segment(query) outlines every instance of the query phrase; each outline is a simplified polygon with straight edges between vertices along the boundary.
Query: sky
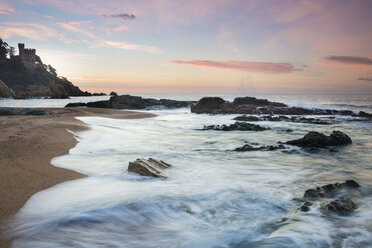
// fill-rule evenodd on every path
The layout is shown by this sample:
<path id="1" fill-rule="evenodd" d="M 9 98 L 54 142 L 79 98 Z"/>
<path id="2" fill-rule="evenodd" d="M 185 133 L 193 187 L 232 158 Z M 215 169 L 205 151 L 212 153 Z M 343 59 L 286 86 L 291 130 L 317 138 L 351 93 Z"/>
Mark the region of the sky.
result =
<path id="1" fill-rule="evenodd" d="M 58 75 L 66 77 L 81 89 L 93 92 L 144 93 L 169 93 L 286 94 L 349 94 L 372 93 L 372 0 L 366 0 L 220 0 L 191 0 L 185 1 L 161 0 L 0 0 L 0 38 L 17 49 L 17 43 L 25 43 L 25 48 L 34 48 L 45 64 L 50 64 L 57 69 Z"/>

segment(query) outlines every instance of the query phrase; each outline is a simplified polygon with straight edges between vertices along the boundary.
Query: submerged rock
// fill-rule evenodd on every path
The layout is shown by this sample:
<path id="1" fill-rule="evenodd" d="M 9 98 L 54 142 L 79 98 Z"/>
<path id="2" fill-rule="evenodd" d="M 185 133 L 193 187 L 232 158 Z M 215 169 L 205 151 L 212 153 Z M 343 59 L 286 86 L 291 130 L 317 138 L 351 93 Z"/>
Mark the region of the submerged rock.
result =
<path id="1" fill-rule="evenodd" d="M 230 125 L 214 125 L 204 126 L 202 130 L 207 130 L 226 131 L 261 131 L 268 130 L 271 128 L 266 128 L 255 124 L 243 122 L 236 121 L 238 122 L 236 122 Z"/>
<path id="2" fill-rule="evenodd" d="M 237 147 L 239 148 L 234 149 L 234 151 L 242 152 L 249 151 L 272 151 L 280 149 L 285 149 L 285 146 L 281 145 L 281 144 L 277 146 L 273 146 L 273 145 L 266 146 L 254 147 L 248 144 L 245 145 L 241 147 Z"/>
<path id="3" fill-rule="evenodd" d="M 77 103 L 69 103 L 64 107 L 86 107 L 87 105 L 87 103 L 83 103 L 79 102 Z"/>
<path id="4" fill-rule="evenodd" d="M 349 144 L 353 143 L 350 137 L 344 133 L 340 131 L 333 131 L 331 135 L 327 136 L 322 133 L 312 131 L 305 135 L 303 138 L 295 140 L 287 141 L 286 144 L 299 146 L 300 147 L 324 148 L 330 146 L 340 146 Z"/>
<path id="5" fill-rule="evenodd" d="M 338 198 L 329 200 L 323 203 L 322 204 L 325 210 L 333 212 L 341 216 L 345 216 L 350 214 L 351 212 L 352 214 L 357 207 L 357 206 L 350 198 L 344 197 L 342 198 Z"/>
<path id="6" fill-rule="evenodd" d="M 162 173 L 163 170 L 171 167 L 171 165 L 161 160 L 157 160 L 152 158 L 147 159 L 139 158 L 133 162 L 129 162 L 128 169 L 129 172 L 133 172 L 143 176 L 147 176 L 156 177 L 167 178 Z"/>
<path id="7" fill-rule="evenodd" d="M 45 111 L 36 109 L 24 108 L 26 109 L 18 109 L 10 108 L 6 107 L 8 108 L 0 108 L 0 116 L 3 115 L 48 115 L 49 113 Z"/>

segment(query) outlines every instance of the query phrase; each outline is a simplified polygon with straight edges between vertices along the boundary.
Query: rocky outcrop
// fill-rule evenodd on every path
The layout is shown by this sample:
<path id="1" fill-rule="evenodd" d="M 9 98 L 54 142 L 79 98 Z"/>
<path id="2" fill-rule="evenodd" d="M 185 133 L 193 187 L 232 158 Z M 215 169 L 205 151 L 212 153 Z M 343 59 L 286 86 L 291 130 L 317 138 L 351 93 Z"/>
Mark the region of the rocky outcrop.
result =
<path id="1" fill-rule="evenodd" d="M 322 206 L 326 211 L 330 211 L 335 213 L 341 216 L 345 216 L 350 214 L 351 212 L 352 214 L 357 207 L 357 206 L 351 199 L 346 197 L 342 197 L 342 198 L 331 199 L 323 203 L 322 202 Z"/>
<path id="2" fill-rule="evenodd" d="M 0 79 L 0 98 L 11 98 L 15 96 L 14 92 L 2 81 Z"/>
<path id="3" fill-rule="evenodd" d="M 347 180 L 343 183 L 338 183 L 324 185 L 320 187 L 312 188 L 305 191 L 304 196 L 306 198 L 313 198 L 311 199 L 318 198 L 331 198 L 335 196 L 341 189 L 350 188 L 359 188 L 360 186 L 356 181 L 352 180 Z"/>
<path id="4" fill-rule="evenodd" d="M 41 110 L 27 108 L 23 109 L 5 108 L 0 108 L 0 116 L 3 115 L 48 115 L 48 112 Z"/>
<path id="5" fill-rule="evenodd" d="M 268 130 L 271 128 L 266 128 L 255 124 L 243 122 L 238 122 L 238 121 L 230 125 L 212 125 L 204 126 L 202 130 L 207 130 L 226 131 L 261 131 Z"/>
<path id="6" fill-rule="evenodd" d="M 372 118 L 372 114 L 364 112 L 365 111 L 361 111 L 357 114 L 352 114 L 353 117 L 361 117 Z"/>
<path id="7" fill-rule="evenodd" d="M 356 181 L 352 180 L 347 180 L 342 183 L 338 183 L 324 185 L 320 187 L 313 188 L 306 190 L 304 194 L 304 198 L 307 199 L 302 206 L 296 209 L 305 212 L 309 211 L 312 206 L 314 205 L 313 201 L 321 200 L 326 199 L 322 202 L 320 204 L 323 210 L 333 212 L 341 216 L 345 216 L 351 213 L 353 213 L 357 206 L 351 199 L 347 197 L 335 198 L 340 194 L 342 190 L 350 190 L 355 189 L 361 187 Z"/>
<path id="8" fill-rule="evenodd" d="M 87 103 L 87 107 L 98 108 L 109 108 L 109 101 L 105 100 L 101 100 L 103 101 L 89 102 Z"/>
<path id="9" fill-rule="evenodd" d="M 295 140 L 287 141 L 286 144 L 300 146 L 298 147 L 311 148 L 323 148 L 331 146 L 341 146 L 353 143 L 350 137 L 344 133 L 340 131 L 333 131 L 331 135 L 327 136 L 321 133 L 312 131 L 307 134 L 303 137 L 303 138 Z"/>
<path id="10" fill-rule="evenodd" d="M 119 95 L 115 92 L 113 91 L 108 95 L 113 96 L 117 96 Z"/>
<path id="11" fill-rule="evenodd" d="M 87 105 L 87 103 L 83 103 L 79 102 L 77 103 L 69 103 L 64 107 L 86 107 Z"/>
<path id="12" fill-rule="evenodd" d="M 280 144 L 280 145 L 275 146 L 273 145 L 266 146 L 254 147 L 248 144 L 245 145 L 241 147 L 239 147 L 233 150 L 238 152 L 255 151 L 272 151 L 281 149 L 285 149 L 285 146 Z"/>
<path id="13" fill-rule="evenodd" d="M 275 114 L 280 115 L 337 115 L 351 115 L 355 112 L 348 110 L 341 110 L 341 111 L 329 109 L 310 109 L 298 107 L 291 107 L 285 104 L 281 103 L 268 101 L 267 99 L 259 99 L 252 97 L 241 97 L 235 98 L 233 102 L 226 101 L 219 97 L 204 97 L 194 104 L 191 105 L 191 112 L 199 114 L 203 113 L 216 114 L 249 114 L 262 115 L 267 114 L 271 115 Z"/>
<path id="14" fill-rule="evenodd" d="M 131 172 L 144 176 L 166 178 L 166 176 L 164 176 L 162 172 L 163 170 L 171 167 L 171 165 L 161 160 L 157 160 L 152 158 L 147 159 L 139 158 L 133 162 L 129 162 L 128 169 L 129 172 Z"/>
<path id="15" fill-rule="evenodd" d="M 160 99 L 160 100 L 149 98 L 143 98 L 138 96 L 124 95 L 119 96 L 113 96 L 107 101 L 90 102 L 86 105 L 89 107 L 103 108 L 122 109 L 147 109 L 153 107 L 158 107 L 163 106 L 167 108 L 174 108 L 187 107 L 194 102 L 190 101 L 180 101 L 165 99 Z"/>
<path id="16" fill-rule="evenodd" d="M 259 121 L 270 121 L 275 122 L 282 121 L 287 122 L 304 123 L 322 125 L 327 125 L 332 124 L 332 122 L 320 119 L 314 118 L 310 118 L 294 116 L 290 117 L 281 115 L 277 116 L 269 115 L 257 117 L 258 116 L 248 115 L 243 115 L 241 116 L 235 117 L 234 120 L 243 121 L 248 121 L 252 122 Z"/>

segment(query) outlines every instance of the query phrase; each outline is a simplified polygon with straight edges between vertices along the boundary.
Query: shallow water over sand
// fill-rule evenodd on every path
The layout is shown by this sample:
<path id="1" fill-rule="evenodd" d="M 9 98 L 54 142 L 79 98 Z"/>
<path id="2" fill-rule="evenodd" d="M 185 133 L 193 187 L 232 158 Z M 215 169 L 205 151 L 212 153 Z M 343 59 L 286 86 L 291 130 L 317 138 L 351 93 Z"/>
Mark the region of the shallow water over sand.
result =
<path id="1" fill-rule="evenodd" d="M 88 178 L 64 183 L 34 195 L 19 213 L 13 233 L 18 236 L 13 247 L 369 247 L 372 242 L 372 175 L 371 170 L 372 122 L 348 122 L 337 116 L 338 122 L 332 125 L 321 125 L 281 122 L 258 122 L 258 124 L 272 129 L 260 132 L 223 132 L 198 130 L 204 125 L 233 123 L 233 115 L 192 115 L 188 109 L 173 110 L 153 110 L 158 116 L 150 119 L 124 120 L 94 117 L 78 118 L 90 126 L 91 130 L 77 134 L 79 144 L 67 155 L 53 159 L 52 164 L 87 174 Z M 362 185 L 361 190 L 349 196 L 360 206 L 352 216 L 343 217 L 324 213 L 317 204 L 309 213 L 292 211 L 302 203 L 292 200 L 301 197 L 306 189 L 324 184 L 343 181 L 347 179 L 354 179 Z M 248 142 L 263 145 L 273 145 L 277 142 L 300 138 L 309 131 L 319 131 L 327 134 L 336 129 L 344 132 L 352 138 L 353 145 L 337 148 L 337 152 L 322 150 L 316 153 L 310 153 L 294 147 L 287 149 L 292 152 L 272 151 L 232 152 L 233 149 Z M 143 177 L 127 172 L 127 164 L 139 157 L 154 157 L 172 164 L 173 168 L 166 171 L 167 180 Z M 319 98 L 321 103 L 308 101 L 303 104 L 321 107 L 348 104 L 347 109 L 371 111 L 369 99 L 362 102 L 349 100 L 326 103 Z M 282 132 L 287 128 L 294 129 L 292 133 Z"/>

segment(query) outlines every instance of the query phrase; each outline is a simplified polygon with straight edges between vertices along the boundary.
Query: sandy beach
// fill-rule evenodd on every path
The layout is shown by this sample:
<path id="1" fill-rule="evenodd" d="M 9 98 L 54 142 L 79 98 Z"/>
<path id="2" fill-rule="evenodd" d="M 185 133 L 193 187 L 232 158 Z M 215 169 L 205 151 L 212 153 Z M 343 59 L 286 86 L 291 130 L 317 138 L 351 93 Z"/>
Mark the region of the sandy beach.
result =
<path id="1" fill-rule="evenodd" d="M 60 183 L 70 180 L 78 179 L 84 177 L 84 175 L 68 170 L 55 167 L 50 164 L 50 160 L 54 157 L 60 156 L 68 153 L 69 149 L 75 146 L 77 142 L 73 136 L 67 129 L 74 131 L 81 131 L 89 128 L 74 117 L 79 116 L 97 116 L 128 119 L 153 117 L 153 114 L 107 109 L 83 108 L 55 108 L 51 109 L 39 108 L 46 111 L 50 114 L 43 116 L 0 116 L 0 185 L 1 189 L 0 194 L 0 221 L 3 228 L 6 223 L 7 219 L 18 211 L 32 195 L 39 191 L 46 189 Z M 0 247 L 10 247 L 10 242 L 0 238 Z"/>

